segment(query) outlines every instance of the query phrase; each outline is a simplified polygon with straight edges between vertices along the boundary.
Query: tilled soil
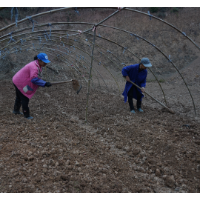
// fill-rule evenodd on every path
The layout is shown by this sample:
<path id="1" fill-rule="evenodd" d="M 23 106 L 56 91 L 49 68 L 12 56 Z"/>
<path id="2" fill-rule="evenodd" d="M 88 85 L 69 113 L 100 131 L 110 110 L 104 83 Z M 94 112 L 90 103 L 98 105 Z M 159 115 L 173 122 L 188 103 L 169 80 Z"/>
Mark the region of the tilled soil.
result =
<path id="1" fill-rule="evenodd" d="M 57 87 L 40 88 L 31 100 L 29 106 L 34 120 L 27 120 L 21 115 L 12 114 L 15 96 L 14 87 L 10 81 L 1 81 L 0 88 L 0 192 L 14 193 L 43 192 L 75 193 L 82 192 L 122 192 L 141 193 L 162 192 L 190 192 L 195 193 L 200 192 L 200 138 L 199 134 L 200 125 L 194 120 L 175 114 L 173 115 L 163 109 L 151 107 L 144 102 L 144 113 L 131 114 L 128 107 L 128 103 L 124 103 L 121 96 L 107 93 L 96 89 L 91 90 L 88 111 L 88 122 L 85 124 L 86 90 L 84 86 L 78 96 L 68 84 Z"/>

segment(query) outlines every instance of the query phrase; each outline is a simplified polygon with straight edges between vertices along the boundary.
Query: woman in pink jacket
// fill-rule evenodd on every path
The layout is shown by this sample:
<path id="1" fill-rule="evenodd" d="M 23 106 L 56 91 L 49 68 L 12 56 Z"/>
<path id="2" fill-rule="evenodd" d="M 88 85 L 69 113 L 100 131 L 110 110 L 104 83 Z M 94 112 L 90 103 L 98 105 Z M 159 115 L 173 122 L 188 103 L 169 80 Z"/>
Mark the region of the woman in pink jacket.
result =
<path id="1" fill-rule="evenodd" d="M 51 85 L 52 84 L 41 79 L 42 77 L 42 67 L 45 67 L 47 63 L 49 63 L 48 57 L 45 53 L 41 53 L 34 57 L 34 61 L 33 61 L 26 65 L 20 70 L 15 74 L 12 80 L 16 90 L 16 96 L 13 114 L 23 114 L 19 111 L 22 104 L 22 108 L 23 112 L 25 118 L 29 119 L 33 119 L 34 118 L 30 116 L 29 106 L 28 108 L 29 99 L 34 95 L 36 91 L 39 86 L 44 87 L 50 87 Z"/>

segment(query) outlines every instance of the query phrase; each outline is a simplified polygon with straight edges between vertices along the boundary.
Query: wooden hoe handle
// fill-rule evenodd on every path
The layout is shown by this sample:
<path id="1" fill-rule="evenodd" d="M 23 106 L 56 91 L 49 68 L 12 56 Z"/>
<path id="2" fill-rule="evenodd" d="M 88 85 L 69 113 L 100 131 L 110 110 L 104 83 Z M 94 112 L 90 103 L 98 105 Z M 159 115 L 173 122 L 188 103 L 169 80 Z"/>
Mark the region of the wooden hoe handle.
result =
<path id="1" fill-rule="evenodd" d="M 146 92 L 145 91 L 143 92 L 152 98 L 156 101 L 161 105 L 167 109 L 170 113 L 174 114 L 174 111 L 173 111 L 166 106 L 162 103 L 156 99 Z M 141 88 L 137 85 L 131 81 L 128 81 L 131 83 L 135 86 L 141 90 Z"/>
<path id="2" fill-rule="evenodd" d="M 51 82 L 51 85 L 61 84 L 66 83 L 72 82 L 74 80 L 69 80 L 71 81 L 63 81 L 55 82 Z"/>

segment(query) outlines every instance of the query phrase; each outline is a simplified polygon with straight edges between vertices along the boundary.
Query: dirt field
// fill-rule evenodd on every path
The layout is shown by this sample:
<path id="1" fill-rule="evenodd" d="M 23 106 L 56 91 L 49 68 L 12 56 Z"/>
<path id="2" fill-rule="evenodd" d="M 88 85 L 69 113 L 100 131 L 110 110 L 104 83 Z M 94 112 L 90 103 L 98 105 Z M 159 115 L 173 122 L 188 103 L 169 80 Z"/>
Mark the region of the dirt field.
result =
<path id="1" fill-rule="evenodd" d="M 27 120 L 22 116 L 12 114 L 15 95 L 14 87 L 10 81 L 1 81 L 0 88 L 0 156 L 0 191 L 10 193 L 21 192 L 57 192 L 61 193 L 71 192 L 75 193 L 82 192 L 129 192 L 133 193 L 140 192 L 163 192 L 167 193 L 188 192 L 196 193 L 200 191 L 200 140 L 199 133 L 200 125 L 194 120 L 175 114 L 173 115 L 160 108 L 154 108 L 146 103 L 152 102 L 149 98 L 144 99 L 144 113 L 130 114 L 128 104 L 123 102 L 123 98 L 119 95 L 110 94 L 102 91 L 92 90 L 89 105 L 89 116 L 87 125 L 85 121 L 86 90 L 84 86 L 79 95 L 72 90 L 70 85 L 63 85 L 58 87 L 40 88 L 31 100 L 29 106 L 34 120 Z"/>
<path id="2" fill-rule="evenodd" d="M 116 10 L 100 8 L 78 8 L 80 16 L 73 9 L 35 18 L 39 24 L 35 24 L 35 33 L 32 32 L 32 23 L 27 21 L 0 33 L 0 37 L 7 34 L 7 39 L 1 39 L 1 48 L 8 46 L 6 57 L 0 60 L 0 192 L 7 193 L 55 193 L 129 193 L 200 193 L 200 187 L 200 70 L 199 66 L 200 60 L 199 50 L 182 34 L 176 31 L 162 22 L 134 12 L 122 11 L 106 21 L 105 25 L 114 26 L 138 34 L 141 38 L 134 37 L 129 33 L 99 26 L 97 30 L 92 76 L 87 123 L 85 121 L 85 113 L 87 97 L 87 86 L 84 81 L 89 79 L 89 69 L 91 65 L 91 46 L 93 39 L 93 35 L 84 33 L 72 38 L 61 40 L 62 34 L 71 34 L 75 30 L 85 30 L 92 27 L 88 25 L 74 24 L 59 25 L 53 23 L 51 40 L 47 41 L 46 36 L 40 34 L 41 29 L 39 25 L 43 23 L 63 22 L 88 22 L 96 24 L 112 14 Z M 68 80 L 76 78 L 83 84 L 83 88 L 78 95 L 73 91 L 71 85 L 67 84 L 45 88 L 39 88 L 29 103 L 31 115 L 35 118 L 29 121 L 22 116 L 12 114 L 15 97 L 15 91 L 11 80 L 14 74 L 26 64 L 32 61 L 33 57 L 41 51 L 46 51 L 52 63 L 44 71 L 44 80 L 50 81 Z M 137 57 L 148 57 L 153 65 L 152 69 L 158 78 L 158 82 L 162 85 L 169 108 L 175 111 L 172 115 L 156 102 L 146 95 L 143 101 L 143 113 L 130 114 L 128 103 L 124 103 L 121 95 L 125 84 L 121 74 L 122 66 L 138 63 Z M 172 8 L 167 8 L 155 14 L 183 31 L 199 45 L 200 41 L 199 26 L 199 8 L 181 8 L 176 11 Z M 146 91 L 161 102 L 165 103 L 162 92 L 153 75 L 148 74 Z M 173 62 L 181 72 L 191 92 L 195 105 L 197 114 L 195 117 L 193 102 L 183 81 L 171 64 L 164 56 L 151 45 L 147 44 L 142 38 L 146 39 L 163 51 Z M 1 11 L 0 22 L 1 28 L 10 24 L 10 8 L 7 8 L 7 19 Z M 34 9 L 20 9 L 20 19 L 40 12 L 39 7 L 34 13 Z M 29 28 L 28 32 L 14 32 L 25 27 Z M 42 27 L 49 33 L 50 25 Z M 119 82 L 119 91 L 113 77 Z M 139 8 L 147 13 L 149 8 Z M 12 36 L 18 43 L 10 42 Z M 77 76 L 75 67 L 81 72 Z M 28 34 L 22 37 L 18 33 Z M 68 54 L 60 53 L 60 49 Z M 9 47 L 12 52 L 8 53 Z M 42 37 L 41 42 L 38 36 Z M 13 31 L 13 35 L 8 35 Z M 107 40 L 102 40 L 103 36 Z M 105 67 L 109 69 L 109 74 Z"/>

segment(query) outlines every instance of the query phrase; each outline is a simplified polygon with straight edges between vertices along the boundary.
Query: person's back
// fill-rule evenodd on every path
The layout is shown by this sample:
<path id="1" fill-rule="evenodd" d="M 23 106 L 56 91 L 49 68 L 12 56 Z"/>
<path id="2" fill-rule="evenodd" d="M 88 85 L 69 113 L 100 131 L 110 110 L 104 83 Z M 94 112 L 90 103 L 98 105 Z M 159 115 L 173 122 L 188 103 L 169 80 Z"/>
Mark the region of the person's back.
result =
<path id="1" fill-rule="evenodd" d="M 24 95 L 30 99 L 35 93 L 37 89 L 39 86 L 31 82 L 32 79 L 37 77 L 38 71 L 39 69 L 41 73 L 41 71 L 42 69 L 37 66 L 35 62 L 37 61 L 32 61 L 26 65 L 21 69 L 14 75 L 12 80 L 13 82 L 23 95 Z M 23 88 L 27 86 L 28 87 L 28 91 L 26 92 L 24 92 Z"/>

